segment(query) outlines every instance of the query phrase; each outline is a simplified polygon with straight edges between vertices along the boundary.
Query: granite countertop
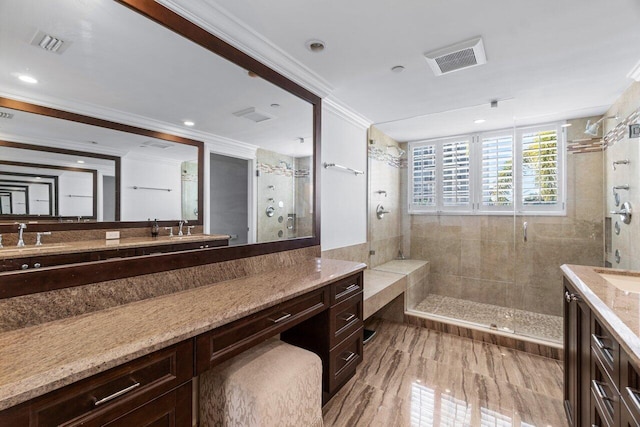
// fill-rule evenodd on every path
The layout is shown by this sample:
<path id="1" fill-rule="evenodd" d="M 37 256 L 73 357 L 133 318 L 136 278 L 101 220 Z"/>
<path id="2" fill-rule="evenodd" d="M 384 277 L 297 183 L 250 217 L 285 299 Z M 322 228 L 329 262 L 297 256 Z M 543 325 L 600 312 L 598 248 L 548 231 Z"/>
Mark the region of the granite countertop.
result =
<path id="1" fill-rule="evenodd" d="M 302 294 L 324 286 L 366 268 L 365 264 L 335 260 L 314 258 L 292 267 L 278 269 L 274 271 L 204 286 L 168 295 L 136 302 L 104 310 L 0 334 L 0 411 L 64 386 L 213 329 Z"/>
<path id="2" fill-rule="evenodd" d="M 109 240 L 91 240 L 72 242 L 44 244 L 40 246 L 8 247 L 0 248 L 0 259 L 7 259 L 20 258 L 41 255 L 64 254 L 92 252 L 113 249 L 124 249 L 147 246 L 166 245 L 192 242 L 218 240 L 227 240 L 231 237 L 227 235 L 195 234 L 193 235 L 175 236 L 171 237 L 165 236 L 155 238 L 149 237 L 133 237 Z"/>
<path id="3" fill-rule="evenodd" d="M 582 295 L 583 299 L 592 310 L 610 331 L 634 363 L 640 366 L 640 293 L 628 292 L 618 289 L 598 273 L 633 276 L 640 276 L 640 272 L 635 272 L 606 268 L 572 265 L 563 265 L 561 268 L 565 275 Z"/>

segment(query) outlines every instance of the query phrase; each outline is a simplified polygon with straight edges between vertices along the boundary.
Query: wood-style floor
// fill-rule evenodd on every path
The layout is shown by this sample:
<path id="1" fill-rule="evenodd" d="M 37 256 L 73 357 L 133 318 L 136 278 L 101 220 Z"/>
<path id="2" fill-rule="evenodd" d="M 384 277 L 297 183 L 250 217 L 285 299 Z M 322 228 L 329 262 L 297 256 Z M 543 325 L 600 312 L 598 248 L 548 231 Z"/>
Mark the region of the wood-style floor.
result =
<path id="1" fill-rule="evenodd" d="M 562 401 L 563 368 L 562 362 L 514 350 L 413 326 L 376 320 L 373 326 L 378 335 L 364 348 L 364 362 L 359 366 L 356 374 L 323 409 L 325 427 L 386 426 L 524 426 L 567 426 Z"/>

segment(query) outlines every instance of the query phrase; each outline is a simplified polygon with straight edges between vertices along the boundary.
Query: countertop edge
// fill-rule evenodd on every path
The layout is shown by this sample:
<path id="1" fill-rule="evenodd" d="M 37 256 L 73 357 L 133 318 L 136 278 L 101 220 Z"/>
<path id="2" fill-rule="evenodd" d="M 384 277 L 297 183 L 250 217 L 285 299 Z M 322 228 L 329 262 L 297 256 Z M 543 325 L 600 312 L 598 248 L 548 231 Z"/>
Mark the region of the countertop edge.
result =
<path id="1" fill-rule="evenodd" d="M 640 365 L 640 339 L 605 302 L 600 299 L 572 268 L 572 265 L 564 264 L 560 267 L 567 279 L 575 286 L 578 291 L 582 293 L 584 300 L 591 309 L 605 325 L 610 331 L 634 363 Z M 588 268 L 588 266 L 580 266 Z"/>

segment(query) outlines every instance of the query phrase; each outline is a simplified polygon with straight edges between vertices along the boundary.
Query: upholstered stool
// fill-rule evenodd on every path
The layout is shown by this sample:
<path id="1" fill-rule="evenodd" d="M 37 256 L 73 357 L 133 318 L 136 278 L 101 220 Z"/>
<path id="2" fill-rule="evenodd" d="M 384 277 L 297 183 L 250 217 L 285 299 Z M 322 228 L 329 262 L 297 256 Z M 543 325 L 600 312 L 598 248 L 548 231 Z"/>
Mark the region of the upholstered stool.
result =
<path id="1" fill-rule="evenodd" d="M 277 339 L 271 339 L 200 375 L 200 426 L 253 426 L 258 427 L 279 426 L 322 426 L 322 366 L 320 358 L 312 352 L 287 344 Z"/>

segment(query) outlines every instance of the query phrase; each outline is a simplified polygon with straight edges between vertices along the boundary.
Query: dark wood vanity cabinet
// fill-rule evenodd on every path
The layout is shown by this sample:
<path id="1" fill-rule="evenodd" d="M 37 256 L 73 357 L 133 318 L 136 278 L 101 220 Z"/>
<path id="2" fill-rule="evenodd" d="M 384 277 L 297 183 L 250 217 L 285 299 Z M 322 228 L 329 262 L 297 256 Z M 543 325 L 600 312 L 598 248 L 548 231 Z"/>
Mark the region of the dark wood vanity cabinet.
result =
<path id="1" fill-rule="evenodd" d="M 564 330 L 564 405 L 569 424 L 574 427 L 580 427 L 587 424 L 590 417 L 589 413 L 590 391 L 589 379 L 590 375 L 590 310 L 570 283 L 565 278 L 563 294 Z"/>
<path id="2" fill-rule="evenodd" d="M 638 368 L 632 363 L 612 334 L 597 315 L 593 313 L 570 282 L 564 279 L 564 365 L 565 369 L 564 398 L 564 405 L 569 424 L 574 427 L 593 426 L 615 427 L 620 426 L 640 426 L 640 377 Z"/>
<path id="3" fill-rule="evenodd" d="M 112 259 L 172 252 L 228 246 L 228 240 L 222 239 L 212 240 L 183 242 L 124 248 L 102 249 L 82 252 L 28 256 L 30 257 L 13 258 L 0 260 L 0 271 L 6 271 L 25 270 L 62 265 L 105 260 Z"/>
<path id="4" fill-rule="evenodd" d="M 356 366 L 362 361 L 363 319 L 362 271 L 337 282 L 308 292 L 171 346 L 142 357 L 0 412 L 0 426 L 29 426 L 34 427 L 59 426 L 192 426 L 192 378 L 255 345 L 280 333 L 283 340 L 314 352 L 321 357 L 323 368 L 323 403 L 329 400 L 355 373 Z"/>
<path id="5" fill-rule="evenodd" d="M 181 343 L 142 357 L 17 406 L 0 412 L 0 426 L 29 426 L 34 427 L 63 426 L 127 426 L 162 425 L 191 426 L 193 359 L 193 343 L 191 339 Z"/>
<path id="6" fill-rule="evenodd" d="M 363 352 L 363 274 L 359 273 L 336 282 L 329 287 L 330 299 L 330 308 L 281 334 L 281 340 L 309 350 L 319 355 L 323 364 L 323 405 L 355 374 L 357 365 L 362 362 Z"/>

